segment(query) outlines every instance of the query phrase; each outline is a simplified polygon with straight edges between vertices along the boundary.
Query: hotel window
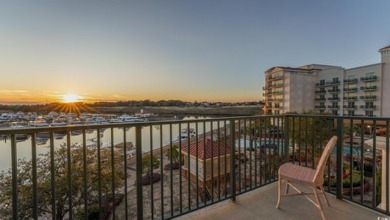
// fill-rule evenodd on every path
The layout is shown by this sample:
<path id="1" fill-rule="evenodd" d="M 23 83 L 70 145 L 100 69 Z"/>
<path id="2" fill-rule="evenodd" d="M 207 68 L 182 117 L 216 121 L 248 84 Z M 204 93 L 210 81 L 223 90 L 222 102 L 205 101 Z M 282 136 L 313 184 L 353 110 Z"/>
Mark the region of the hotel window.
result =
<path id="1" fill-rule="evenodd" d="M 320 80 L 320 85 L 325 85 L 325 80 Z"/>
<path id="2" fill-rule="evenodd" d="M 334 115 L 338 115 L 338 111 L 337 110 L 333 110 L 332 113 Z"/>
<path id="3" fill-rule="evenodd" d="M 354 111 L 348 111 L 348 116 L 354 116 Z"/>
<path id="4" fill-rule="evenodd" d="M 339 81 L 337 77 L 335 78 L 333 78 L 333 83 L 338 83 Z"/>
<path id="5" fill-rule="evenodd" d="M 373 111 L 366 111 L 365 113 L 365 117 L 366 116 L 372 117 L 373 115 Z"/>

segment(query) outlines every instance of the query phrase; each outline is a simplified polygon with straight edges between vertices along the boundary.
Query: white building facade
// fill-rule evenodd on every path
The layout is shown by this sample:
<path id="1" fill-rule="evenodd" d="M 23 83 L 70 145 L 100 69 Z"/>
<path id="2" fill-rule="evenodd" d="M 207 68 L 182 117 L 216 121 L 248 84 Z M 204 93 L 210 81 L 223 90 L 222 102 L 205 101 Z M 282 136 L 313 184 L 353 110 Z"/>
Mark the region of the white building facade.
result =
<path id="1" fill-rule="evenodd" d="M 322 65 L 315 64 L 303 66 L 297 68 L 276 66 L 265 71 L 264 102 L 264 114 L 281 114 L 293 112 L 298 113 L 313 111 L 323 114 L 325 113 L 336 115 L 386 117 L 390 117 L 390 45 L 379 50 L 381 54 L 381 63 L 346 69 L 338 66 Z M 389 98 L 385 99 L 388 93 Z"/>

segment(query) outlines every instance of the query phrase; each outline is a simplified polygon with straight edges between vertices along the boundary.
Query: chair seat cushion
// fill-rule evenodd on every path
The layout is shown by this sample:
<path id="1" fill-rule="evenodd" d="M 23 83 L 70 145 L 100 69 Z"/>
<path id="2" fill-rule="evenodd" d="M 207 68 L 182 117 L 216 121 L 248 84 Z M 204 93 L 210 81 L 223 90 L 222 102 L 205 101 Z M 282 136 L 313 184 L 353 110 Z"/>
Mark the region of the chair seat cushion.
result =
<path id="1" fill-rule="evenodd" d="M 282 179 L 286 179 L 290 181 L 302 184 L 309 185 L 314 185 L 314 178 L 316 170 L 310 169 L 312 168 L 305 167 L 290 163 L 284 163 L 279 169 L 279 174 Z"/>

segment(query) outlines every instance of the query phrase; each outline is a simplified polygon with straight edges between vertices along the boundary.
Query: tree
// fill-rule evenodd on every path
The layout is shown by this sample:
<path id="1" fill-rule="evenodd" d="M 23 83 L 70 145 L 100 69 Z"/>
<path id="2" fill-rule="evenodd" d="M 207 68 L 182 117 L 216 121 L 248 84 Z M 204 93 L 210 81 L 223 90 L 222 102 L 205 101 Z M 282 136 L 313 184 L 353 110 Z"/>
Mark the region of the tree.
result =
<path id="1" fill-rule="evenodd" d="M 113 168 L 112 165 L 112 156 L 110 151 L 101 151 L 100 156 L 101 160 L 99 173 L 97 162 L 97 149 L 86 149 L 86 159 L 85 164 L 83 161 L 83 151 L 79 149 L 72 150 L 71 163 L 71 173 L 68 169 L 68 159 L 66 146 L 54 151 L 54 176 L 55 196 L 51 192 L 51 175 L 50 152 L 42 155 L 37 158 L 37 185 L 38 193 L 37 204 L 39 216 L 55 215 L 55 219 L 62 219 L 68 214 L 70 209 L 74 210 L 73 213 L 81 212 L 84 208 L 84 199 L 87 200 L 88 207 L 98 207 L 100 190 L 102 197 L 107 199 L 112 190 L 112 181 L 115 181 L 115 188 L 122 187 L 124 182 L 124 168 L 120 155 L 114 154 Z M 32 162 L 23 159 L 18 161 L 17 171 L 18 193 L 18 218 L 23 219 L 27 219 L 32 218 L 33 209 L 32 206 L 33 201 L 32 196 L 33 189 Z M 0 212 L 3 218 L 12 219 L 12 170 L 0 172 Z M 53 198 L 56 206 L 55 213 L 53 213 L 51 203 Z M 71 177 L 72 185 L 68 187 L 68 178 Z M 69 199 L 71 195 L 73 204 L 69 205 Z M 86 191 L 84 191 L 84 183 L 86 183 Z M 84 173 L 84 163 L 87 171 Z M 100 179 L 100 189 L 99 186 L 99 177 Z M 104 206 L 104 201 L 101 202 Z"/>
<path id="2" fill-rule="evenodd" d="M 144 154 L 142 158 L 142 172 L 148 176 L 151 177 L 153 169 L 155 169 L 159 168 L 160 162 L 160 160 L 154 155 L 151 156 L 147 154 Z"/>
<path id="3" fill-rule="evenodd" d="M 156 173 L 153 173 L 153 170 L 159 168 L 160 164 L 160 160 L 154 155 L 145 154 L 142 158 L 142 171 L 145 175 L 142 179 L 142 183 L 143 185 L 147 185 L 158 181 L 160 180 L 160 175 Z"/>
<path id="4" fill-rule="evenodd" d="M 319 157 L 322 154 L 321 149 L 322 144 L 326 143 L 327 140 L 331 138 L 334 133 L 335 126 L 335 122 L 333 118 L 329 118 L 321 116 L 316 116 L 314 112 L 303 113 L 310 116 L 305 116 L 301 117 L 297 116 L 289 116 L 288 121 L 289 129 L 288 127 L 289 142 L 298 148 L 302 150 L 306 151 L 305 147 L 308 146 L 308 151 L 315 150 L 311 153 L 313 153 L 315 157 Z M 301 158 L 303 155 L 301 153 Z M 320 143 L 322 139 L 322 143 Z"/>
<path id="5" fill-rule="evenodd" d="M 167 156 L 170 161 L 175 164 L 179 164 L 180 160 L 179 162 L 180 153 L 178 149 L 178 145 L 175 144 L 171 147 L 173 148 L 168 148 L 165 155 Z"/>

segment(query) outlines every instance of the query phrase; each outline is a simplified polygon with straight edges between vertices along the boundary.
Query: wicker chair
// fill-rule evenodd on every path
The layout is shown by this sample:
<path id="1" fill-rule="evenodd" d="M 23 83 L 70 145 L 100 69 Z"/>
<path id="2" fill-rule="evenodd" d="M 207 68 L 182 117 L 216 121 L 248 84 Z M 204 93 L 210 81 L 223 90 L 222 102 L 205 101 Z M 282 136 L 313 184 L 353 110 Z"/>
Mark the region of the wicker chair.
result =
<path id="1" fill-rule="evenodd" d="M 322 219 L 326 220 L 325 219 L 322 206 L 318 194 L 323 194 L 326 203 L 330 206 L 329 201 L 324 191 L 323 185 L 324 181 L 324 171 L 326 166 L 326 162 L 333 149 L 336 144 L 337 140 L 337 136 L 333 136 L 327 144 L 324 150 L 320 159 L 317 167 L 315 170 L 307 167 L 303 167 L 296 164 L 288 163 L 283 164 L 279 169 L 278 194 L 278 201 L 276 207 L 280 209 L 281 196 L 303 195 L 318 208 L 319 208 L 321 213 Z M 312 187 L 313 193 L 308 193 L 302 192 L 294 186 L 291 183 L 295 183 Z M 281 195 L 282 185 L 282 180 L 286 180 L 286 188 L 285 195 Z M 295 189 L 299 193 L 292 194 L 288 194 L 289 186 Z M 307 196 L 309 194 L 314 194 L 316 202 Z M 318 188 L 321 192 L 316 192 Z"/>

